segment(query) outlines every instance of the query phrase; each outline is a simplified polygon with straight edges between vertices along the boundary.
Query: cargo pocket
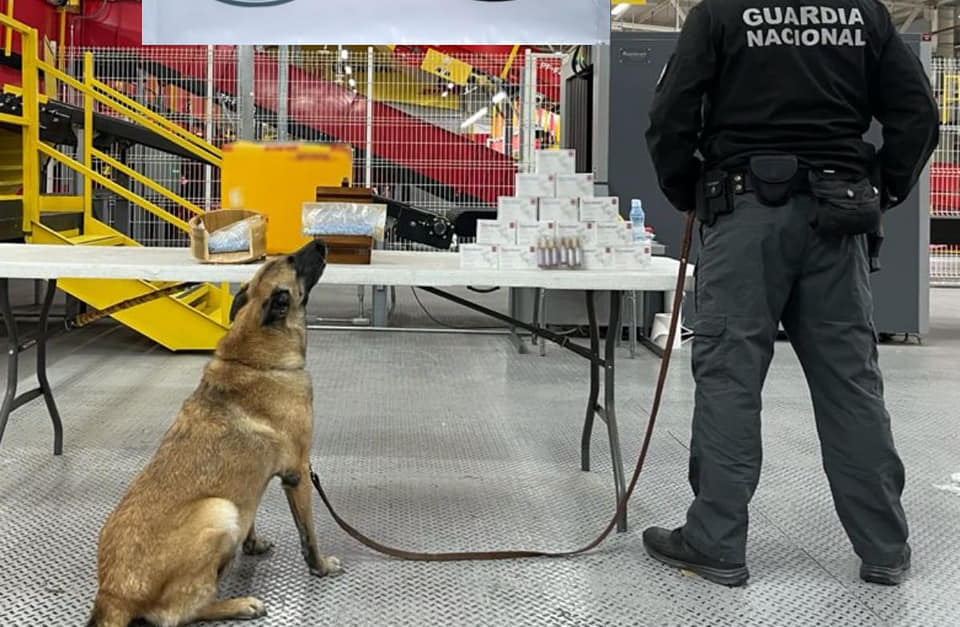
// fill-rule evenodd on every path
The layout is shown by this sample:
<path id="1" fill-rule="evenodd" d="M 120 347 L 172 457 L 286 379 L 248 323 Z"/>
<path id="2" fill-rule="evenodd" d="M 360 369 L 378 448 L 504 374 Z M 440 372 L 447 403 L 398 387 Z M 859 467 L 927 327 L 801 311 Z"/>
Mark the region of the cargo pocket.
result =
<path id="1" fill-rule="evenodd" d="M 725 387 L 729 380 L 729 374 L 727 362 L 729 351 L 725 345 L 727 336 L 726 329 L 726 317 L 721 315 L 699 314 L 695 320 L 694 329 L 694 338 L 692 348 L 692 369 L 694 378 L 698 386 L 708 386 L 712 388 Z"/>

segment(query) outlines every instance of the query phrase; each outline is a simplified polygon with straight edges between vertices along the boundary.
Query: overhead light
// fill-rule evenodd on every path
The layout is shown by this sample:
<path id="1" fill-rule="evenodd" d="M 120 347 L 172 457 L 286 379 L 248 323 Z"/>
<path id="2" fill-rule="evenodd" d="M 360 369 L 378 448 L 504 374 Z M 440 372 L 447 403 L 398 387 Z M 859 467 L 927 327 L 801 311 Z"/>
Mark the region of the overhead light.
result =
<path id="1" fill-rule="evenodd" d="M 356 82 L 355 79 L 351 78 L 348 81 L 348 85 L 349 83 L 350 87 L 354 87 L 356 86 Z"/>
<path id="2" fill-rule="evenodd" d="M 466 128 L 473 125 L 481 119 L 486 115 L 488 111 L 488 107 L 483 107 L 461 123 L 461 128 Z"/>
<path id="3" fill-rule="evenodd" d="M 630 7 L 630 3 L 620 3 L 615 5 L 611 11 L 612 16 L 618 17 L 624 14 Z"/>
<path id="4" fill-rule="evenodd" d="M 455 86 L 452 82 L 451 82 L 447 84 L 447 89 L 449 90 L 453 90 Z"/>
<path id="5" fill-rule="evenodd" d="M 341 58 L 345 60 L 349 58 L 349 51 L 346 49 L 341 49 Z"/>
<path id="6" fill-rule="evenodd" d="M 492 97 L 492 101 L 494 104 L 498 104 L 502 102 L 507 99 L 507 94 L 505 91 L 501 90 Z"/>
<path id="7" fill-rule="evenodd" d="M 448 90 L 444 90 L 441 95 L 442 98 L 446 98 L 448 97 L 450 92 Z"/>
<path id="8" fill-rule="evenodd" d="M 350 75 L 352 74 L 352 66 L 348 65 L 347 64 L 344 68 L 344 70 L 345 74 Z"/>

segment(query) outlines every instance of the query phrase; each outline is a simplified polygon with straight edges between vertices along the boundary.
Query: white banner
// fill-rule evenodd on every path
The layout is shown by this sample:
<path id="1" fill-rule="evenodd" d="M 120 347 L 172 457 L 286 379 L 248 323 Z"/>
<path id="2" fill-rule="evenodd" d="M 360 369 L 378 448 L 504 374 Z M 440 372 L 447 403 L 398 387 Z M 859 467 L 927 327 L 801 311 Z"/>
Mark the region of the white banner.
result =
<path id="1" fill-rule="evenodd" d="M 443 45 L 524 44 L 564 45 L 608 43 L 610 35 L 610 0 L 143 0 L 143 43 L 177 45 L 209 44 L 262 45 L 280 44 L 297 45 L 336 44 L 402 45 L 431 44 Z"/>

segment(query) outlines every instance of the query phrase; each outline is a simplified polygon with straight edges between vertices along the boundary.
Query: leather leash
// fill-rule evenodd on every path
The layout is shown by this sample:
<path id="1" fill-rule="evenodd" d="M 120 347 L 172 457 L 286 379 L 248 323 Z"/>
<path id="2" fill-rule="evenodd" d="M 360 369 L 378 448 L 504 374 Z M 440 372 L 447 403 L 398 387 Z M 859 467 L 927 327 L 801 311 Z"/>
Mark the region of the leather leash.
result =
<path id="1" fill-rule="evenodd" d="M 362 544 L 378 552 L 404 560 L 425 561 L 500 560 L 533 557 L 569 557 L 592 550 L 603 542 L 615 528 L 617 521 L 625 510 L 641 473 L 649 447 L 654 427 L 661 403 L 676 334 L 683 297 L 694 222 L 694 212 L 687 212 L 676 287 L 667 341 L 662 359 L 652 407 L 641 449 L 631 481 L 614 514 L 604 531 L 595 539 L 585 546 L 576 550 L 557 552 L 516 550 L 505 551 L 427 553 L 407 551 L 389 547 L 369 538 L 345 521 L 335 510 L 320 483 L 318 476 L 311 467 L 310 474 L 311 480 L 321 499 L 335 521 L 346 533 Z"/>
<path id="2" fill-rule="evenodd" d="M 143 295 L 116 303 L 102 310 L 94 309 L 86 313 L 79 315 L 72 319 L 67 320 L 66 325 L 68 329 L 79 329 L 96 321 L 114 314 L 178 292 L 182 292 L 197 285 L 197 283 L 179 283 L 149 292 Z"/>

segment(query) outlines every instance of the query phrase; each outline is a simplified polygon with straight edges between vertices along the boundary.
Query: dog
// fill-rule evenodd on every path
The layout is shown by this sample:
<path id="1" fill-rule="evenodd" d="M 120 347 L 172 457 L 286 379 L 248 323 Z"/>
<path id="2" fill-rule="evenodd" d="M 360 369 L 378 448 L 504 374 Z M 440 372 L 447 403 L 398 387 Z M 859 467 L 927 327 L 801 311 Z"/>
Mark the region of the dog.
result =
<path id="1" fill-rule="evenodd" d="M 269 259 L 235 297 L 230 314 L 232 326 L 219 343 L 194 393 L 188 398 L 148 464 L 138 474 L 100 532 L 98 548 L 98 589 L 87 627 L 127 627 L 130 620 L 144 620 L 158 627 L 176 627 L 198 621 L 258 618 L 267 614 L 262 600 L 252 597 L 217 600 L 219 578 L 241 547 L 247 555 L 266 553 L 273 544 L 255 533 L 254 517 L 268 484 L 274 477 L 281 480 L 298 533 L 302 553 L 311 574 L 321 576 L 340 571 L 339 559 L 319 553 L 312 518 L 309 456 L 313 432 L 313 393 L 311 380 L 305 369 L 306 345 L 305 309 L 309 294 L 325 270 L 326 247 L 316 240 L 291 255 Z"/>

